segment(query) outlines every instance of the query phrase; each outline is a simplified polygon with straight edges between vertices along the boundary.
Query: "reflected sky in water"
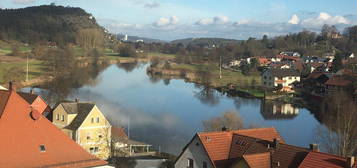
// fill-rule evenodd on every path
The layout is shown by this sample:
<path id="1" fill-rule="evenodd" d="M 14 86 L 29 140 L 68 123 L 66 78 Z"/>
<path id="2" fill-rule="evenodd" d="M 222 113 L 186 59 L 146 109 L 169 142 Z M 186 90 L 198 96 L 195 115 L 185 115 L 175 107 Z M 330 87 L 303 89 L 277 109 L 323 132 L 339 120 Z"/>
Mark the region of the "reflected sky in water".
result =
<path id="1" fill-rule="evenodd" d="M 214 105 L 202 103 L 195 94 L 201 90 L 191 83 L 187 83 L 183 80 L 171 80 L 167 86 L 163 80 L 152 80 L 146 73 L 146 69 L 148 65 L 142 64 L 133 69 L 133 67 L 129 65 L 130 71 L 123 69 L 124 66 L 111 65 L 99 75 L 95 86 L 83 86 L 71 95 L 69 99 L 79 98 L 84 101 L 94 101 L 111 121 L 126 128 L 130 125 L 130 138 L 152 144 L 158 149 L 159 144 L 162 151 L 168 152 L 174 154 L 178 154 L 189 140 L 193 137 L 196 132 L 202 131 L 202 121 L 212 117 L 221 116 L 226 110 L 236 110 L 243 119 L 245 125 L 248 126 L 252 124 L 264 127 L 276 127 L 287 143 L 305 147 L 314 142 L 313 134 L 313 130 L 319 123 L 309 111 L 305 109 L 300 109 L 298 116 L 285 120 L 265 120 L 261 113 L 262 102 L 256 99 L 232 98 L 216 93 L 219 99 L 219 103 Z"/>

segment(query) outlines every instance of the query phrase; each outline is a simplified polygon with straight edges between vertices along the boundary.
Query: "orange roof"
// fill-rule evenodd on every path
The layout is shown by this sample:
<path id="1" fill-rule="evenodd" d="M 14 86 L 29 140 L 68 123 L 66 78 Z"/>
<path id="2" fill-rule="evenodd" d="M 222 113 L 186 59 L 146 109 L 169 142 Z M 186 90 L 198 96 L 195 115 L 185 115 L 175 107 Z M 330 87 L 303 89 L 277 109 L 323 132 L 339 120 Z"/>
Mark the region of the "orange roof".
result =
<path id="1" fill-rule="evenodd" d="M 275 139 L 277 139 L 284 143 L 284 141 L 275 128 L 259 128 L 255 129 L 238 130 L 230 131 L 208 132 L 202 133 L 198 133 L 198 135 L 204 146 L 209 156 L 212 160 L 212 161 L 216 161 L 229 159 L 229 158 L 233 136 L 235 134 L 251 137 L 265 140 L 272 141 Z M 239 151 L 239 149 L 236 150 Z"/>
<path id="2" fill-rule="evenodd" d="M 342 86 L 342 87 L 350 85 L 352 82 L 348 80 L 346 80 L 340 77 L 335 76 L 331 78 L 325 83 L 325 85 L 338 86 Z"/>
<path id="3" fill-rule="evenodd" d="M 31 109 L 29 104 L 20 96 L 14 91 L 11 89 L 6 93 L 1 90 L 0 103 L 3 107 L 0 111 L 0 133 L 2 138 L 0 140 L 0 165 L 3 167 L 47 167 L 91 167 L 95 166 L 106 165 L 106 162 L 95 157 L 87 152 L 72 140 L 37 111 Z"/>
<path id="4" fill-rule="evenodd" d="M 309 152 L 309 153 L 305 158 L 298 168 L 341 168 L 345 168 L 346 162 L 347 161 L 346 159 L 339 156 L 334 155 L 325 153 L 317 152 Z M 357 163 L 355 163 L 354 167 L 357 167 Z"/>
<path id="5" fill-rule="evenodd" d="M 247 155 L 243 155 L 244 160 L 246 161 L 249 166 L 249 167 L 254 168 L 270 168 L 271 166 L 271 162 L 270 153 L 268 152 L 264 153 L 252 154 Z"/>

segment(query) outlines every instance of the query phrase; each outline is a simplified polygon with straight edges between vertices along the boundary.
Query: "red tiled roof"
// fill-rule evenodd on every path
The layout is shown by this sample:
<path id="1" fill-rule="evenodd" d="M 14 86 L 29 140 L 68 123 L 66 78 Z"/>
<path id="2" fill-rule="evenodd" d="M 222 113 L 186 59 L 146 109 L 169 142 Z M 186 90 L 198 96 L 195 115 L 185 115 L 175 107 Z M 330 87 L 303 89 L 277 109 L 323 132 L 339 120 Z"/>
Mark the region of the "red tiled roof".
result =
<path id="1" fill-rule="evenodd" d="M 244 160 L 246 161 L 249 166 L 249 167 L 254 168 L 270 168 L 271 166 L 271 162 L 270 153 L 268 152 L 264 153 L 262 153 L 246 155 L 243 155 Z"/>
<path id="2" fill-rule="evenodd" d="M 113 139 L 128 139 L 128 137 L 125 131 L 122 127 L 112 127 L 111 130 L 111 134 Z"/>
<path id="3" fill-rule="evenodd" d="M 325 153 L 317 152 L 309 152 L 309 153 L 305 158 L 298 168 L 345 168 L 346 163 L 346 159 L 335 155 Z M 354 167 L 357 167 L 357 165 L 356 163 Z"/>
<path id="4" fill-rule="evenodd" d="M 275 128 L 259 128 L 255 129 L 251 129 L 241 130 L 229 131 L 211 132 L 199 133 L 198 135 L 204 146 L 210 158 L 214 161 L 224 160 L 229 158 L 229 156 L 231 148 L 231 144 L 233 139 L 233 135 L 235 134 L 256 138 L 271 141 L 273 141 L 273 139 L 279 139 L 281 143 L 282 141 L 284 144 L 284 141 Z"/>
<path id="5" fill-rule="evenodd" d="M 38 114 L 31 110 L 30 105 L 14 91 L 9 91 L 8 100 L 1 97 L 0 104 L 5 104 L 3 109 L 0 109 L 0 113 L 2 113 L 0 120 L 0 132 L 1 136 L 0 143 L 0 163 L 1 167 L 72 167 L 91 167 L 95 166 L 106 165 L 107 163 L 90 154 L 72 140 L 43 116 Z M 42 147 L 46 151 L 40 151 Z M 2 96 L 5 93 L 1 93 Z"/>
<path id="6" fill-rule="evenodd" d="M 340 86 L 342 87 L 350 85 L 352 82 L 348 80 L 343 79 L 342 77 L 335 76 L 331 78 L 324 84 L 327 85 L 336 86 Z"/>

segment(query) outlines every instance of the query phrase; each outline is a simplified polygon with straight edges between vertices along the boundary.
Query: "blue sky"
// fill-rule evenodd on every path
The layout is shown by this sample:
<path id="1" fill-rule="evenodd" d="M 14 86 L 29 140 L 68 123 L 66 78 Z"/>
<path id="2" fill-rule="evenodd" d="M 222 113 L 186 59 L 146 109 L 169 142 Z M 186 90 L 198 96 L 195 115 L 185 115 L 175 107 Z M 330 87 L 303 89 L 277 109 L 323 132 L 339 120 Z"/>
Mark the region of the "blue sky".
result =
<path id="1" fill-rule="evenodd" d="M 357 12 L 356 8 L 357 4 L 357 0 L 251 0 L 0 0 L 0 7 L 5 8 L 17 8 L 45 4 L 50 4 L 52 1 L 59 5 L 80 7 L 93 14 L 101 25 L 105 27 L 111 32 L 125 34 L 142 36 L 167 40 L 171 40 L 179 38 L 196 37 L 218 37 L 240 39 L 246 39 L 249 37 L 260 37 L 265 34 L 272 36 L 296 32 L 305 29 L 318 32 L 323 24 L 331 24 L 335 25 L 342 30 L 343 28 L 357 24 Z"/>

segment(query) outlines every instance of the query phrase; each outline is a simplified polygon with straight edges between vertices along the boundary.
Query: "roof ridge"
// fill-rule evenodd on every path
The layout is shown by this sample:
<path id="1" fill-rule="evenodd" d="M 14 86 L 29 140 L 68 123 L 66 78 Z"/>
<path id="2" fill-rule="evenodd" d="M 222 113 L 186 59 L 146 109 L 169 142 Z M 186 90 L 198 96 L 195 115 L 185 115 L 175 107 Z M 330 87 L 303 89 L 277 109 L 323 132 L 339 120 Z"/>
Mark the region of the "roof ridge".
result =
<path id="1" fill-rule="evenodd" d="M 273 127 L 266 127 L 262 128 L 258 128 L 244 129 L 231 130 L 227 131 L 214 131 L 206 132 L 202 131 L 204 132 L 199 132 L 197 133 L 198 135 L 203 134 L 218 133 L 236 133 L 238 131 L 246 131 L 261 130 L 268 129 L 272 129 L 277 130 Z"/>
<path id="2" fill-rule="evenodd" d="M 317 151 L 311 151 L 308 153 L 313 153 L 322 154 L 330 156 L 333 156 L 345 159 L 347 158 L 334 154 L 328 153 Z"/>

